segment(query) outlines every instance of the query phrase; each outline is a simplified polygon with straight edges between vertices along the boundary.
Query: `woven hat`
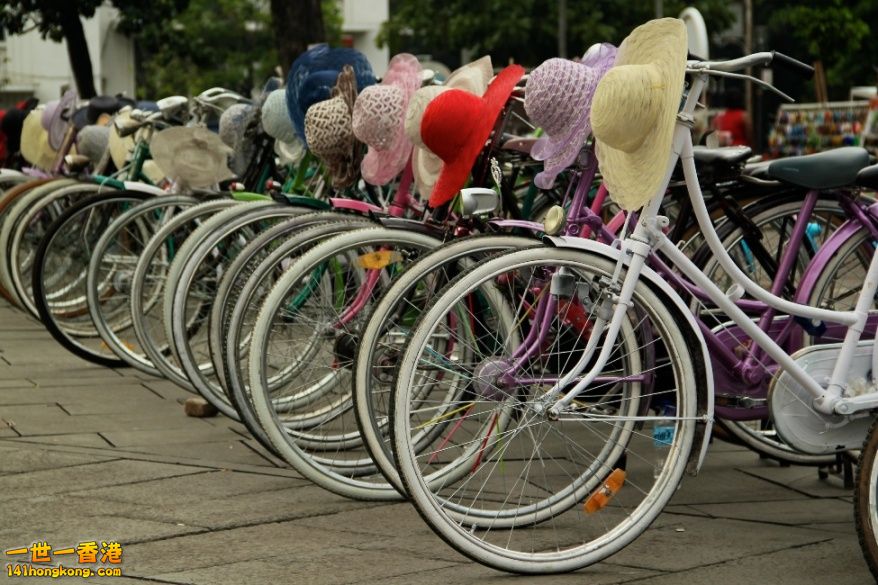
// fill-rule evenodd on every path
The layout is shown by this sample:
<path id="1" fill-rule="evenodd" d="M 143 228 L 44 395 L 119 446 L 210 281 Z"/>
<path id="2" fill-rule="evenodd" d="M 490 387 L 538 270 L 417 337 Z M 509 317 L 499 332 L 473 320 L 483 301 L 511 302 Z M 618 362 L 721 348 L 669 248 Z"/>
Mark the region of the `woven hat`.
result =
<path id="1" fill-rule="evenodd" d="M 328 99 L 344 65 L 352 66 L 356 80 L 356 87 L 359 91 L 375 83 L 375 78 L 367 58 L 359 51 L 348 48 L 329 48 L 325 43 L 309 49 L 294 61 L 287 79 L 286 98 L 288 113 L 300 138 L 305 141 L 305 115 L 311 105 Z"/>
<path id="2" fill-rule="evenodd" d="M 233 104 L 226 109 L 219 118 L 219 137 L 233 152 L 230 162 L 231 169 L 238 175 L 243 175 L 255 151 L 255 143 L 247 138 L 247 129 L 257 111 L 256 107 L 250 104 Z"/>
<path id="3" fill-rule="evenodd" d="M 622 209 L 630 211 L 640 208 L 655 196 L 665 176 L 672 145 L 675 122 L 682 94 L 687 54 L 687 35 L 685 25 L 679 19 L 665 18 L 651 21 L 636 28 L 620 45 L 615 65 L 599 83 L 592 104 L 592 124 L 600 170 L 611 197 Z"/>
<path id="4" fill-rule="evenodd" d="M 365 88 L 357 98 L 353 112 L 352 123 L 355 136 L 369 147 L 361 165 L 362 176 L 366 182 L 375 185 L 384 185 L 400 173 L 405 167 L 410 157 L 413 145 L 406 135 L 404 124 L 408 106 L 412 96 L 421 86 L 421 67 L 416 57 L 403 53 L 393 57 L 381 84 Z"/>
<path id="5" fill-rule="evenodd" d="M 227 166 L 227 158 L 233 151 L 221 141 L 218 135 L 202 127 L 172 127 L 155 134 L 150 143 L 150 149 L 153 159 L 166 176 L 176 180 L 182 185 L 188 187 L 209 187 L 234 176 Z"/>
<path id="6" fill-rule="evenodd" d="M 483 95 L 493 74 L 492 62 L 490 56 L 486 56 L 461 67 L 450 74 L 444 86 L 428 86 L 417 90 L 410 100 L 405 122 L 405 132 L 409 139 L 416 145 L 412 157 L 413 176 L 419 193 L 426 195 L 430 194 L 442 170 L 442 160 L 427 148 L 421 139 L 421 120 L 428 105 L 436 96 L 449 89 L 461 89 L 479 96 Z"/>
<path id="7" fill-rule="evenodd" d="M 261 114 L 261 120 L 264 131 L 270 136 L 276 140 L 288 143 L 294 143 L 297 139 L 296 132 L 291 119 L 287 110 L 285 93 L 285 89 L 278 89 L 269 93 L 262 107 Z"/>
<path id="8" fill-rule="evenodd" d="M 347 64 L 338 76 L 336 85 L 333 89 L 331 98 L 313 105 L 308 111 L 305 117 L 305 131 L 310 151 L 326 166 L 332 178 L 332 183 L 337 189 L 351 186 L 357 179 L 362 152 L 353 133 L 352 122 L 352 114 L 357 93 L 356 81 L 353 68 Z"/>
<path id="9" fill-rule="evenodd" d="M 591 102 L 599 80 L 612 65 L 616 55 L 616 47 L 605 42 L 590 49 L 579 63 L 557 58 L 549 59 L 531 72 L 526 85 L 525 109 L 530 120 L 544 130 L 544 135 L 534 145 L 530 153 L 534 159 L 544 161 L 544 170 L 535 177 L 535 184 L 545 190 L 553 186 L 556 176 L 575 161 L 591 132 L 590 118 Z"/>
<path id="10" fill-rule="evenodd" d="M 430 102 L 425 111 L 421 123 L 421 137 L 427 147 L 442 159 L 444 165 L 429 198 L 429 206 L 437 207 L 450 201 L 465 184 L 475 161 L 489 137 L 499 116 L 516 85 L 525 73 L 524 68 L 518 65 L 511 65 L 503 69 L 490 84 L 482 97 L 460 89 L 451 89 L 442 93 Z"/>
<path id="11" fill-rule="evenodd" d="M 109 126 L 97 125 L 87 125 L 77 132 L 76 141 L 77 152 L 87 157 L 94 164 L 98 164 L 102 158 L 108 147 L 110 130 Z"/>
<path id="12" fill-rule="evenodd" d="M 54 164 L 57 152 L 50 147 L 48 140 L 48 134 L 41 121 L 44 110 L 38 107 L 31 111 L 24 119 L 21 136 L 21 154 L 28 163 L 37 168 L 45 170 L 50 170 Z"/>

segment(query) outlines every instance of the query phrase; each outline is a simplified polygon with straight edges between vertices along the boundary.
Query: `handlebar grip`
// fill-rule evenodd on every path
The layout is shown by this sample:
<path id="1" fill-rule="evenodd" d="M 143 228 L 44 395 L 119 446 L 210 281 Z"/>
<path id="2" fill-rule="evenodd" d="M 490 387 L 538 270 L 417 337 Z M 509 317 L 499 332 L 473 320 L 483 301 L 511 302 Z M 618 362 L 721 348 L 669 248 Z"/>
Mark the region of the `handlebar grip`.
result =
<path id="1" fill-rule="evenodd" d="M 814 74 L 814 68 L 796 59 L 776 51 L 772 51 L 772 63 L 785 68 L 792 72 L 796 73 L 806 79 L 811 79 Z"/>

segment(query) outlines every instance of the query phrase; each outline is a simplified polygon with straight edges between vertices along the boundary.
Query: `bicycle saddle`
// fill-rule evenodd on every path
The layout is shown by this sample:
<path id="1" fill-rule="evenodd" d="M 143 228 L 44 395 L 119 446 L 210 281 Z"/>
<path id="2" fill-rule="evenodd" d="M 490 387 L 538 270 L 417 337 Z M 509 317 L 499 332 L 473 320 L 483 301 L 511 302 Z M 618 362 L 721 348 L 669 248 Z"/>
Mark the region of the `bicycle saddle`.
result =
<path id="1" fill-rule="evenodd" d="M 695 161 L 699 163 L 715 163 L 717 162 L 729 165 L 734 165 L 746 161 L 752 154 L 752 148 L 745 146 L 738 146 L 720 147 L 712 148 L 704 146 L 694 146 L 693 151 Z"/>
<path id="2" fill-rule="evenodd" d="M 878 189 L 878 165 L 873 165 L 864 168 L 857 174 L 856 181 L 857 185 L 873 189 Z"/>
<path id="3" fill-rule="evenodd" d="M 870 163 L 868 151 L 860 147 L 843 147 L 815 154 L 785 158 L 773 161 L 768 165 L 766 173 L 768 177 L 810 189 L 827 189 L 845 186 L 853 184 L 857 178 L 859 171 Z"/>
<path id="4" fill-rule="evenodd" d="M 505 150 L 529 155 L 533 146 L 537 139 L 532 137 L 521 137 L 509 135 L 503 137 L 504 141 L 501 148 Z"/>

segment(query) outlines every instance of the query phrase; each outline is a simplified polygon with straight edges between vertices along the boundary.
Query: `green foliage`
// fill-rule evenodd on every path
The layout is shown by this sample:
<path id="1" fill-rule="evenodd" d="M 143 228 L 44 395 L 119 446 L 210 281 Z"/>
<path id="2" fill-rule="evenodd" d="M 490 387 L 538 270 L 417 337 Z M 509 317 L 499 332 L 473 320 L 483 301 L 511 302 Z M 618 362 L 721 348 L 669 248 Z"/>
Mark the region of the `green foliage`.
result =
<path id="1" fill-rule="evenodd" d="M 327 44 L 336 45 L 340 42 L 343 24 L 343 15 L 338 0 L 322 0 L 322 12 Z"/>
<path id="2" fill-rule="evenodd" d="M 558 1 L 542 0 L 390 0 L 390 19 L 383 28 L 379 40 L 383 44 L 389 44 L 391 52 L 408 51 L 418 53 L 430 53 L 452 65 L 457 65 L 460 48 L 466 48 L 478 54 L 491 54 L 496 63 L 504 63 L 509 59 L 528 65 L 535 65 L 548 58 L 557 55 Z M 654 3 L 650 0 L 625 1 L 611 0 L 594 0 L 587 2 L 567 0 L 568 51 L 571 56 L 583 53 L 592 43 L 604 41 L 618 43 L 636 26 L 654 17 Z M 705 0 L 694 2 L 664 0 L 665 15 L 676 15 L 690 3 L 700 9 L 712 29 L 721 30 L 731 23 L 733 16 L 726 0 Z"/>
<path id="3" fill-rule="evenodd" d="M 874 39 L 869 22 L 878 22 L 878 5 L 872 0 L 861 0 L 853 2 L 844 0 L 812 0 L 806 4 L 792 0 L 763 0 L 758 4 L 771 36 L 772 47 L 791 54 L 802 60 L 810 62 L 821 60 L 825 69 L 831 99 L 846 99 L 850 87 L 854 85 L 869 85 L 875 83 L 875 73 L 871 66 L 878 61 L 878 42 Z"/>
<path id="4" fill-rule="evenodd" d="M 193 95 L 214 86 L 220 86 L 247 93 L 272 73 L 277 62 L 266 1 L 258 0 L 191 0 L 188 7 L 169 23 L 147 22 L 137 35 L 138 49 L 138 93 L 140 97 L 156 98 L 174 94 Z"/>
<path id="5" fill-rule="evenodd" d="M 33 26 L 37 27 L 43 38 L 48 38 L 58 42 L 63 39 L 61 24 L 64 12 L 72 4 L 79 15 L 90 19 L 105 0 L 0 0 L 0 26 L 10 34 L 19 34 Z M 154 23 L 171 17 L 185 6 L 189 0 L 112 0 L 112 4 L 119 9 L 121 19 L 120 28 L 123 32 L 130 33 L 138 31 L 147 23 Z"/>

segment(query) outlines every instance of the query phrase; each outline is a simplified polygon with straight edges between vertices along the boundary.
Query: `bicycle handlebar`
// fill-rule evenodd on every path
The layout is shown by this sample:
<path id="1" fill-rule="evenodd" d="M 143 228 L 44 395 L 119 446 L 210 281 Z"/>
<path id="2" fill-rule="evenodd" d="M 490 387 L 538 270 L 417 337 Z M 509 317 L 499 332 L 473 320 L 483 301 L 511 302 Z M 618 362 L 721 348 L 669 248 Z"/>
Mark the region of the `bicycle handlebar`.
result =
<path id="1" fill-rule="evenodd" d="M 796 59 L 776 51 L 772 52 L 773 57 L 772 62 L 794 73 L 796 73 L 805 79 L 811 79 L 814 74 L 814 68 Z"/>

